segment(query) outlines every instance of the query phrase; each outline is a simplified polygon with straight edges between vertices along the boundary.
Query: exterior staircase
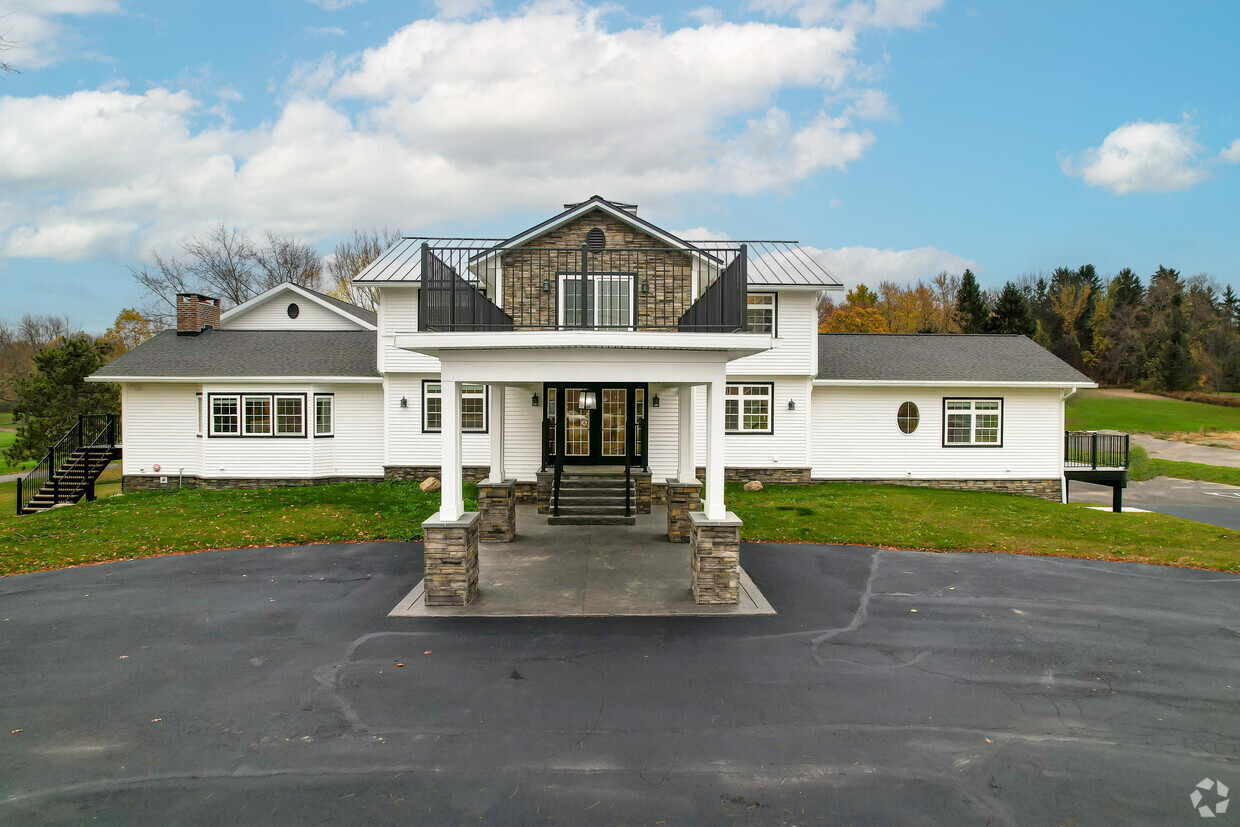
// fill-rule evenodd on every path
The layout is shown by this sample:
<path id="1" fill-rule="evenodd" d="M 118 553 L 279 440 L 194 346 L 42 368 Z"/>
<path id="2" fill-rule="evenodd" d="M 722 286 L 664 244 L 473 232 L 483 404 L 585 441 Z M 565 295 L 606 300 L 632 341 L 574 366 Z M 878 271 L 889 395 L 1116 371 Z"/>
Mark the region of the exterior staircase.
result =
<path id="1" fill-rule="evenodd" d="M 634 525 L 636 521 L 636 483 L 630 479 L 626 498 L 626 480 L 624 472 L 622 468 L 616 472 L 599 471 L 581 472 L 564 471 L 557 491 L 553 491 L 552 514 L 548 518 L 548 525 Z"/>
<path id="2" fill-rule="evenodd" d="M 94 483 L 110 463 L 121 456 L 119 415 L 115 414 L 81 415 L 78 421 L 42 459 L 30 473 L 17 480 L 16 510 L 18 515 L 37 513 L 65 503 L 75 503 L 83 499 L 94 500 Z"/>

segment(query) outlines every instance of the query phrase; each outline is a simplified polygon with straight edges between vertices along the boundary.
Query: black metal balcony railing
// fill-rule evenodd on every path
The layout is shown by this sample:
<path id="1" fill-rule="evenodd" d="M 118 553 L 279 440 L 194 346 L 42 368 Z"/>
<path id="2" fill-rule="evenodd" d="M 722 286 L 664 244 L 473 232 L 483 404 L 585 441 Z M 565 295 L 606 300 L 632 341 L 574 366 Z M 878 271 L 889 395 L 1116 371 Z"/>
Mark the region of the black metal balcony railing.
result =
<path id="1" fill-rule="evenodd" d="M 745 244 L 707 249 L 614 249 L 518 247 L 510 250 L 423 242 L 420 251 L 419 331 L 588 330 L 655 330 L 731 332 L 746 331 L 747 255 Z"/>
<path id="2" fill-rule="evenodd" d="M 1067 431 L 1065 435 L 1065 466 L 1069 468 L 1099 470 L 1097 469 L 1127 469 L 1129 465 L 1129 456 L 1130 440 L 1128 434 L 1115 434 L 1092 432 L 1077 432 Z"/>

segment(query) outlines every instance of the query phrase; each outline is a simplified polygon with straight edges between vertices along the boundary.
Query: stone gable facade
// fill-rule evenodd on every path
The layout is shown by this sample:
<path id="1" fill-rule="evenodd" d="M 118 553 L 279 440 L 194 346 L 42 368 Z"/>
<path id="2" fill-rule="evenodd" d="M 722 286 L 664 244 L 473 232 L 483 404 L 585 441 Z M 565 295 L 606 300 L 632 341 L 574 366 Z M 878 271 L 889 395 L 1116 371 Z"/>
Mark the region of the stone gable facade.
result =
<path id="1" fill-rule="evenodd" d="M 503 307 L 512 315 L 516 330 L 555 327 L 559 322 L 560 276 L 580 274 L 582 267 L 582 250 L 592 229 L 602 229 L 606 244 L 602 251 L 585 253 L 587 273 L 631 278 L 631 293 L 637 328 L 647 330 L 674 328 L 681 316 L 693 302 L 693 257 L 649 234 L 599 209 L 594 209 L 565 224 L 550 230 L 503 254 Z"/>

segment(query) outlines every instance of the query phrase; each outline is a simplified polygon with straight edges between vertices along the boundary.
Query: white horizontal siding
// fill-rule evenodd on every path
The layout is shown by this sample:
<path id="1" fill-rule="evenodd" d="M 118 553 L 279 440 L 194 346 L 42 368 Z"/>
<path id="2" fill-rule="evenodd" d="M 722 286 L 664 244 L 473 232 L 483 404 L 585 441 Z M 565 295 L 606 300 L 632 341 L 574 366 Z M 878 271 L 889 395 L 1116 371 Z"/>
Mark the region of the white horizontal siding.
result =
<path id="1" fill-rule="evenodd" d="M 388 432 L 386 465 L 438 465 L 440 461 L 441 434 L 437 432 L 422 433 L 422 381 L 426 379 L 439 380 L 439 374 L 420 374 L 388 373 L 387 380 Z M 463 464 L 475 466 L 490 464 L 490 434 L 466 433 L 462 437 Z M 407 407 L 401 408 L 400 401 L 403 396 L 407 401 Z"/>
<path id="2" fill-rule="evenodd" d="M 290 291 L 275 297 L 258 306 L 243 310 L 220 325 L 223 329 L 241 330 L 361 330 L 363 326 L 341 314 L 295 294 Z M 288 316 L 289 303 L 295 303 L 300 310 L 296 320 Z"/>
<path id="3" fill-rule="evenodd" d="M 813 390 L 812 476 L 816 478 L 914 478 L 929 479 L 1056 478 L 1062 474 L 1062 404 L 1056 389 L 900 388 L 817 387 Z M 943 397 L 1003 397 L 1003 448 L 943 447 Z M 913 434 L 901 433 L 895 420 L 901 403 L 911 401 L 919 407 L 920 424 Z"/>
<path id="4" fill-rule="evenodd" d="M 380 370 L 385 372 L 438 373 L 440 369 L 439 359 L 394 347 L 392 338 L 397 334 L 417 333 L 418 327 L 418 317 L 417 313 L 418 291 L 414 286 L 384 286 L 379 288 L 379 334 Z"/>
<path id="5" fill-rule="evenodd" d="M 380 385 L 341 385 L 334 386 L 335 411 L 334 438 L 315 440 L 316 461 L 320 450 L 329 449 L 333 456 L 332 474 L 340 476 L 383 476 L 383 391 Z"/>
<path id="6" fill-rule="evenodd" d="M 197 436 L 198 384 L 128 383 L 122 386 L 122 411 L 123 473 L 127 475 L 154 474 L 154 465 L 160 465 L 160 474 L 176 476 L 182 468 L 184 474 L 197 474 L 199 470 L 199 452 L 201 440 Z"/>
<path id="7" fill-rule="evenodd" d="M 801 291 L 777 292 L 776 335 L 770 350 L 728 362 L 727 375 L 806 376 L 816 374 L 817 336 L 816 293 Z"/>
<path id="8" fill-rule="evenodd" d="M 725 434 L 725 466 L 733 468 L 771 468 L 784 467 L 803 468 L 809 465 L 808 447 L 805 439 L 809 409 L 808 389 L 805 377 L 734 376 L 728 375 L 728 382 L 773 383 L 772 416 L 773 433 L 767 434 Z M 695 396 L 696 406 L 695 451 L 696 465 L 703 465 L 706 454 L 706 390 L 700 387 Z M 794 403 L 796 409 L 788 410 L 789 400 Z"/>
<path id="9" fill-rule="evenodd" d="M 673 388 L 657 394 L 660 398 L 659 408 L 649 407 L 648 461 L 652 480 L 658 482 L 668 479 L 675 479 L 678 473 L 678 445 L 679 441 L 678 426 L 679 409 L 678 404 L 679 395 Z"/>
<path id="10" fill-rule="evenodd" d="M 540 391 L 540 407 L 531 406 L 531 391 L 518 387 L 506 388 L 504 448 L 506 476 L 524 481 L 534 481 L 541 464 L 541 445 L 542 405 L 545 401 Z"/>

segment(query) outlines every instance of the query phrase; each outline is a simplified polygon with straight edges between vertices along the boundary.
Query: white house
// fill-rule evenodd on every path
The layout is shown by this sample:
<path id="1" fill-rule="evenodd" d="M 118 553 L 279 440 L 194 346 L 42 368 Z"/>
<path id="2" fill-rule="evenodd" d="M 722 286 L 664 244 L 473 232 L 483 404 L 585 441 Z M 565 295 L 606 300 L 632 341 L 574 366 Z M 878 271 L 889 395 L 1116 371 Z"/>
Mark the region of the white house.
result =
<path id="1" fill-rule="evenodd" d="M 816 298 L 841 286 L 793 242 L 688 242 L 639 218 L 635 207 L 595 196 L 509 239 L 403 239 L 355 279 L 378 292 L 377 315 L 296 286 L 282 285 L 222 314 L 215 298 L 180 295 L 177 331 L 165 331 L 102 369 L 91 379 L 121 384 L 124 489 L 267 486 L 363 479 L 442 477 L 443 497 L 436 523 L 428 525 L 428 590 L 434 551 L 479 530 L 485 540 L 512 537 L 512 503 L 535 502 L 550 521 L 623 522 L 655 503 L 667 503 L 669 538 L 695 540 L 699 532 L 734 532 L 739 522 L 725 507 L 723 479 L 776 481 L 857 480 L 1012 491 L 1059 499 L 1064 479 L 1064 399 L 1093 382 L 1025 337 L 818 334 Z M 481 519 L 463 512 L 461 479 L 480 479 Z M 444 599 L 468 599 L 469 579 Z"/>

